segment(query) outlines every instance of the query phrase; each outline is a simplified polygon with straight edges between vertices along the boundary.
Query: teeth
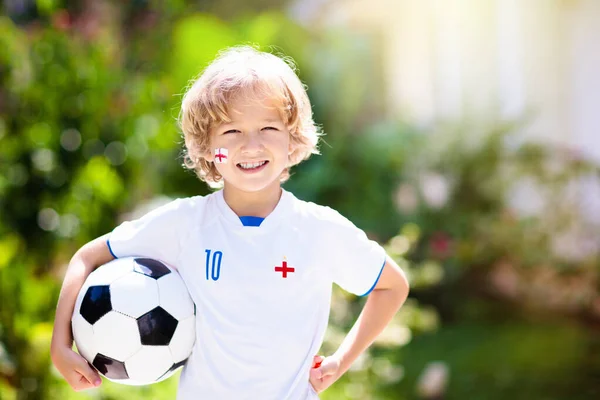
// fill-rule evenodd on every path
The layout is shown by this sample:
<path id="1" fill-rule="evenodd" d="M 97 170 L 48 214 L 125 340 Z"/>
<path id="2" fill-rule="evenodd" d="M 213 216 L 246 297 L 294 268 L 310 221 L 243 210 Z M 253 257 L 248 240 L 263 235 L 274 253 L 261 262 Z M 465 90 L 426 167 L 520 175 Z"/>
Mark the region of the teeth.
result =
<path id="1" fill-rule="evenodd" d="M 267 162 L 265 161 L 261 161 L 263 162 L 247 163 L 240 163 L 239 165 L 244 169 L 251 169 L 259 167 L 265 164 Z"/>

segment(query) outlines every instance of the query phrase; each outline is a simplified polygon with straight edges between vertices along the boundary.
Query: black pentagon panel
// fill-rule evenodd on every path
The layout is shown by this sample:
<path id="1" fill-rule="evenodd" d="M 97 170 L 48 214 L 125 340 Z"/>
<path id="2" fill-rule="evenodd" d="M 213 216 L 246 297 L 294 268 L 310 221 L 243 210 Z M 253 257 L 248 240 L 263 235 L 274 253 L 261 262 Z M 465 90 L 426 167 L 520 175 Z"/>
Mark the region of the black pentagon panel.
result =
<path id="1" fill-rule="evenodd" d="M 142 345 L 160 346 L 161 345 L 169 345 L 171 339 L 176 329 L 178 322 L 177 320 L 161 307 L 157 307 L 138 318 L 137 322 L 138 324 Z"/>
<path id="2" fill-rule="evenodd" d="M 124 363 L 101 354 L 97 354 L 93 361 L 92 365 L 101 373 L 108 378 L 118 380 L 125 379 L 129 379 Z"/>
<path id="3" fill-rule="evenodd" d="M 169 370 L 164 373 L 161 377 L 156 380 L 159 381 L 165 376 L 175 371 L 179 368 L 183 366 L 186 362 L 188 360 L 184 360 L 177 363 L 173 364 Z"/>
<path id="4" fill-rule="evenodd" d="M 187 360 L 183 360 L 183 361 L 178 362 L 174 364 L 173 365 L 169 370 L 168 372 L 172 372 L 185 365 L 185 364 Z"/>
<path id="5" fill-rule="evenodd" d="M 171 273 L 170 269 L 161 262 L 157 260 L 149 258 L 135 258 L 134 263 L 134 271 L 155 279 L 158 279 L 163 276 Z"/>
<path id="6" fill-rule="evenodd" d="M 109 286 L 105 285 L 101 286 L 93 286 L 89 287 L 82 301 L 80 309 L 80 313 L 85 320 L 92 324 L 96 322 L 103 316 L 112 310 L 112 305 L 111 303 Z"/>

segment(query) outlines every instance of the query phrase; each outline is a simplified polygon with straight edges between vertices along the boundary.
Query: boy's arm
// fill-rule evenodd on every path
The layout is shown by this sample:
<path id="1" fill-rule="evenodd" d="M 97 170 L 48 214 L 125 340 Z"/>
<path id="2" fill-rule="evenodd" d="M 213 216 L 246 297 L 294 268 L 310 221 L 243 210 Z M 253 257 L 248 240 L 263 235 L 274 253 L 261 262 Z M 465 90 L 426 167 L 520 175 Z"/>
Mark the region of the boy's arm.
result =
<path id="1" fill-rule="evenodd" d="M 311 382 L 317 391 L 322 391 L 330 385 L 347 371 L 360 354 L 367 349 L 388 324 L 408 296 L 409 286 L 406 276 L 396 263 L 388 256 L 379 280 L 373 291 L 369 295 L 361 314 L 348 334 L 334 355 L 325 360 L 321 366 L 311 371 Z"/>
<path id="2" fill-rule="evenodd" d="M 359 317 L 341 345 L 334 355 L 340 362 L 340 376 L 347 371 L 359 355 L 367 349 L 388 324 L 408 296 L 409 286 L 405 275 L 395 262 L 388 256 L 379 280 L 373 291 L 368 296 L 367 300 Z"/>
<path id="3" fill-rule="evenodd" d="M 89 274 L 98 267 L 114 259 L 106 242 L 108 235 L 105 235 L 91 241 L 78 250 L 72 258 L 67 269 L 59 297 L 55 318 L 51 347 L 51 356 L 54 363 L 57 368 L 75 390 L 87 388 L 86 382 L 80 379 L 84 377 L 91 385 L 100 379 L 97 373 L 84 362 L 83 358 L 76 355 L 72 350 L 73 340 L 71 326 L 71 317 L 73 313 L 76 300 L 80 290 Z"/>

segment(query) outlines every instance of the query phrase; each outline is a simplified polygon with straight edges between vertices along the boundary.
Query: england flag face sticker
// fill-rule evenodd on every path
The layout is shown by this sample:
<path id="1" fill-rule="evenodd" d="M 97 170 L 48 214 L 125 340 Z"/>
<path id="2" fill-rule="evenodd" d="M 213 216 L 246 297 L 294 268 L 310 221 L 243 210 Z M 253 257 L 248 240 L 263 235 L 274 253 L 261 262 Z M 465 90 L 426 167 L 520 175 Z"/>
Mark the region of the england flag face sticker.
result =
<path id="1" fill-rule="evenodd" d="M 215 153 L 214 157 L 215 163 L 225 163 L 227 162 L 228 154 L 228 150 L 225 148 L 217 148 L 216 150 L 215 148 Z"/>

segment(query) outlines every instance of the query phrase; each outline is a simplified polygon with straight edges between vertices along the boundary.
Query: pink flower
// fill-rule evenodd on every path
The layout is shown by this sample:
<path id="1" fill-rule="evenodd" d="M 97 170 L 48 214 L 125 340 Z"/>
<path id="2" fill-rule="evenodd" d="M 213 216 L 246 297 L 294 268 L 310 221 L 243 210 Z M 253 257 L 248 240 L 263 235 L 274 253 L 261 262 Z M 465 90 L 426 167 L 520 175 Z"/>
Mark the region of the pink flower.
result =
<path id="1" fill-rule="evenodd" d="M 55 28 L 60 31 L 66 31 L 70 29 L 72 25 L 72 20 L 70 15 L 67 10 L 60 10 L 52 15 L 52 23 Z"/>
<path id="2" fill-rule="evenodd" d="M 444 232 L 435 232 L 432 236 L 429 243 L 430 248 L 434 256 L 440 258 L 448 258 L 451 254 L 451 250 L 452 240 L 450 236 Z"/>

